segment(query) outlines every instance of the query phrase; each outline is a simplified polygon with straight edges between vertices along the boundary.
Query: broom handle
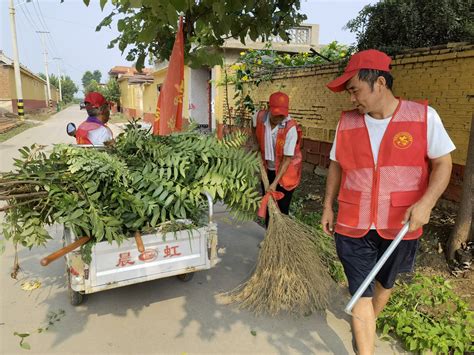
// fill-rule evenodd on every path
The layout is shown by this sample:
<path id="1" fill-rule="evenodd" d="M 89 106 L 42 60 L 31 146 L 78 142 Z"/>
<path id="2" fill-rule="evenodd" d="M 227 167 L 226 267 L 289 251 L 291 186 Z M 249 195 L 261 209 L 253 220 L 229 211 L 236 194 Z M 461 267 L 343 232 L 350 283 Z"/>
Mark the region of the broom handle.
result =
<path id="1" fill-rule="evenodd" d="M 383 254 L 379 260 L 352 297 L 346 306 L 344 310 L 347 314 L 352 315 L 352 310 L 355 304 L 356 304 L 382 267 L 398 245 L 402 240 L 408 231 L 409 225 L 408 221 L 402 228 L 399 232 L 396 237 L 391 243 L 387 249 Z"/>
<path id="2" fill-rule="evenodd" d="M 144 246 L 143 241 L 141 235 L 139 231 L 136 231 L 134 237 L 136 242 L 137 248 L 140 253 L 143 253 L 145 249 Z"/>
<path id="3" fill-rule="evenodd" d="M 269 182 L 265 166 L 262 159 L 259 160 L 260 165 L 260 169 L 261 173 L 262 181 L 264 185 L 265 190 L 266 190 L 267 190 L 270 184 L 269 183 Z M 265 191 L 264 192 L 263 194 L 265 194 Z"/>
<path id="4" fill-rule="evenodd" d="M 74 242 L 62 248 L 42 259 L 41 260 L 40 262 L 42 266 L 46 266 L 52 262 L 86 243 L 90 240 L 90 237 L 82 237 Z"/>

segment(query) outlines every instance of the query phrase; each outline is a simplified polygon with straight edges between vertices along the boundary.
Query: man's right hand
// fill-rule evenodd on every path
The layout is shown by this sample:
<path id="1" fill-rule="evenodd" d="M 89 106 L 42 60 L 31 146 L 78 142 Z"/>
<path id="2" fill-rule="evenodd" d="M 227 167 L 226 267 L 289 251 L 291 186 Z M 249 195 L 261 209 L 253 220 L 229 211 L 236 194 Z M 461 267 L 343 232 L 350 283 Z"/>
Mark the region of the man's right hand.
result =
<path id="1" fill-rule="evenodd" d="M 332 236 L 334 233 L 334 213 L 332 209 L 333 208 L 325 207 L 321 218 L 321 223 L 323 230 L 327 235 Z"/>

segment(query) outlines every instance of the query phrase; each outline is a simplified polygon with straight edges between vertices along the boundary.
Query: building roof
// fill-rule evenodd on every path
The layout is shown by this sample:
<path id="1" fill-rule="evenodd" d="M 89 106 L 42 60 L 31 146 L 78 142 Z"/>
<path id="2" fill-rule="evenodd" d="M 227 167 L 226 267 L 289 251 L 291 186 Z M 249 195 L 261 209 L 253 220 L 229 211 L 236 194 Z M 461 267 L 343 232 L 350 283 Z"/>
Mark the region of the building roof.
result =
<path id="1" fill-rule="evenodd" d="M 121 66 L 114 66 L 113 68 L 109 70 L 108 74 L 111 75 L 121 75 L 119 76 L 126 75 L 130 75 L 130 76 L 141 73 L 150 74 L 154 71 L 150 68 L 143 68 L 141 72 L 138 71 L 135 67 Z"/>
<path id="2" fill-rule="evenodd" d="M 155 80 L 152 75 L 154 69 L 148 68 L 143 68 L 140 73 L 135 67 L 121 66 L 115 66 L 107 73 L 111 76 L 115 76 L 119 82 L 127 80 L 129 84 L 144 84 L 151 83 Z"/>
<path id="3" fill-rule="evenodd" d="M 131 84 L 140 84 L 153 83 L 154 79 L 155 78 L 151 75 L 147 74 L 137 74 L 128 78 L 128 83 Z"/>

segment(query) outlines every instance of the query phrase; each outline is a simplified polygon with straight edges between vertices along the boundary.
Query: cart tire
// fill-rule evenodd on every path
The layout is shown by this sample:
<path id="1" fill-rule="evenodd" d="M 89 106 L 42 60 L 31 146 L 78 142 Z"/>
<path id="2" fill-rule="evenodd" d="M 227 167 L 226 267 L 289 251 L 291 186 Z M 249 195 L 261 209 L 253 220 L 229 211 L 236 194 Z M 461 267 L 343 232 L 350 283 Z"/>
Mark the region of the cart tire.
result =
<path id="1" fill-rule="evenodd" d="M 76 306 L 80 305 L 83 301 L 84 299 L 84 295 L 78 292 L 74 291 L 69 287 L 68 293 L 69 291 L 69 297 L 70 303 L 72 306 Z"/>
<path id="2" fill-rule="evenodd" d="M 82 293 L 75 291 L 71 288 L 70 272 L 68 268 L 67 272 L 68 290 L 68 295 L 70 303 L 73 306 L 77 306 L 81 304 L 84 300 L 84 296 Z"/>
<path id="3" fill-rule="evenodd" d="M 194 275 L 194 274 L 192 271 L 191 273 L 187 273 L 175 276 L 179 279 L 179 280 L 183 282 L 187 282 L 193 279 Z"/>

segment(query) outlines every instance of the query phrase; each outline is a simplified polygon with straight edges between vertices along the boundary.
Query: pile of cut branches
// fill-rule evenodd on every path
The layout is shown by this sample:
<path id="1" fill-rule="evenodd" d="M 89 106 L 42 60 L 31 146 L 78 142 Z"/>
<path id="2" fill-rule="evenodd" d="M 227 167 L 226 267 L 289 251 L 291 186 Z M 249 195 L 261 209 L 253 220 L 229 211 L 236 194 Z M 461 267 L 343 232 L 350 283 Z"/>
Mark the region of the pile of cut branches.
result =
<path id="1" fill-rule="evenodd" d="M 132 124 L 118 137 L 115 145 L 101 150 L 62 145 L 56 145 L 50 154 L 46 154 L 43 147 L 36 145 L 20 149 L 21 159 L 15 160 L 16 171 L 0 174 L 0 199 L 8 204 L 0 209 L 6 213 L 2 231 L 6 239 L 29 248 L 43 245 L 51 238 L 44 227 L 58 222 L 72 229 L 77 236 L 91 236 L 92 242 L 83 246 L 83 253 L 86 263 L 90 255 L 90 249 L 94 243 L 105 240 L 119 243 L 124 239 L 132 236 L 133 232 L 156 227 L 161 223 L 178 219 L 189 219 L 196 225 L 202 224 L 207 202 L 201 192 L 206 191 L 215 199 L 223 201 L 237 218 L 244 219 L 254 216 L 260 198 L 257 190 L 258 178 L 258 162 L 254 153 L 247 152 L 240 148 L 247 138 L 241 134 L 235 134 L 222 141 L 191 131 L 163 137 L 154 136 Z"/>

